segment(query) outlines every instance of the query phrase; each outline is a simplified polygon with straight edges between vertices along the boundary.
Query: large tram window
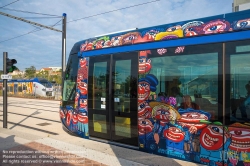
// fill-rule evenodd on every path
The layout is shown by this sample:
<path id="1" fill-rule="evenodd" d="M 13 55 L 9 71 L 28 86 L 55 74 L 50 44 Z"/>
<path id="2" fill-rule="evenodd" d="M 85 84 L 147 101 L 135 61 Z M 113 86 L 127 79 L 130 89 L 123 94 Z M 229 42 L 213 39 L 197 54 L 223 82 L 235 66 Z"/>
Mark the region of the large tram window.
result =
<path id="1" fill-rule="evenodd" d="M 70 55 L 70 57 L 68 61 L 68 64 L 66 69 L 64 82 L 63 93 L 63 101 L 74 101 L 76 86 L 77 73 L 78 67 L 78 58 L 77 54 L 72 54 L 74 55 Z"/>
<path id="2" fill-rule="evenodd" d="M 222 85 L 220 80 L 222 77 L 221 68 L 222 46 L 222 42 L 217 44 L 212 44 L 202 45 L 171 48 L 165 48 L 147 51 L 147 55 L 145 60 L 142 59 L 146 57 L 143 52 L 140 56 L 140 62 L 146 62 L 145 67 L 151 70 L 146 72 L 146 74 L 151 74 L 155 76 L 154 78 L 146 75 L 140 74 L 141 79 L 152 81 L 152 88 L 155 90 L 150 92 L 149 100 L 156 100 L 166 102 L 168 97 L 176 97 L 177 103 L 175 106 L 177 110 L 186 110 L 190 108 L 203 111 L 207 115 L 208 115 L 206 120 L 222 120 L 222 111 L 220 111 L 222 106 L 222 91 L 219 87 Z M 158 84 L 155 84 L 155 78 L 158 80 Z"/>
<path id="3" fill-rule="evenodd" d="M 227 89 L 226 94 L 227 100 L 226 98 L 227 103 L 226 108 L 227 108 L 227 112 L 230 116 L 231 117 L 226 120 L 231 120 L 226 123 L 229 124 L 236 122 L 250 122 L 250 62 L 250 40 L 245 40 L 247 41 L 242 41 L 232 42 L 226 43 L 226 50 L 227 60 L 226 64 L 228 64 L 227 73 Z"/>

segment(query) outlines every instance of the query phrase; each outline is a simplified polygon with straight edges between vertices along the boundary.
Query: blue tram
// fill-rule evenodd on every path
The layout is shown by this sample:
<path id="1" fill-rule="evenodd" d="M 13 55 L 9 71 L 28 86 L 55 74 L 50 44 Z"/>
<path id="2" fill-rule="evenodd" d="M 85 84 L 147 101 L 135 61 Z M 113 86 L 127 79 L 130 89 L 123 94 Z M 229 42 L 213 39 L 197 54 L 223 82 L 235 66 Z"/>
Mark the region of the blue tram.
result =
<path id="1" fill-rule="evenodd" d="M 60 110 L 60 115 L 63 127 L 83 138 L 96 138 L 129 147 L 152 153 L 213 166 L 223 165 L 242 166 L 250 165 L 250 22 L 250 10 L 238 12 L 150 27 L 96 37 L 77 42 L 73 47 L 69 55 L 63 89 L 63 95 Z"/>

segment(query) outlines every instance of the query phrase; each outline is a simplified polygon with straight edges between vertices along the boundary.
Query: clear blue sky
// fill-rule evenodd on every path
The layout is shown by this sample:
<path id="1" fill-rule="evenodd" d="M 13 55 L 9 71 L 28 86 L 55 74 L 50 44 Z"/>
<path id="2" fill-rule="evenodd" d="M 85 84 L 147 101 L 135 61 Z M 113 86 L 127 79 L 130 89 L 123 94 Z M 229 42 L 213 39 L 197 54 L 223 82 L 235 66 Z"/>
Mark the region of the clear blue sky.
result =
<path id="1" fill-rule="evenodd" d="M 89 1 L 83 0 L 16 0 L 0 0 L 0 11 L 6 13 L 45 25 L 52 26 L 61 20 L 62 13 L 67 13 L 67 28 L 66 51 L 67 57 L 73 45 L 78 41 L 102 34 L 129 29 L 134 28 L 141 28 L 175 22 L 211 16 L 221 14 L 232 12 L 232 4 L 233 0 L 150 0 L 90 0 Z M 3 52 L 8 52 L 9 58 L 15 58 L 18 62 L 16 66 L 22 70 L 33 65 L 38 70 L 44 67 L 48 67 L 61 66 L 62 33 L 53 31 L 47 29 L 24 35 L 36 29 L 37 28 L 27 23 L 0 15 L 0 54 L 3 55 Z M 13 9 L 18 10 L 45 14 L 56 15 L 52 16 L 13 11 Z M 54 28 L 62 30 L 61 21 Z M 2 62 L 3 58 L 0 58 L 0 70 L 2 70 Z M 109 11 L 115 11 L 104 14 L 97 15 Z M 88 16 L 98 15 L 93 18 Z M 122 10 L 116 9 L 127 8 Z M 144 5 L 137 5 L 144 3 Z M 3 7 L 8 4 L 10 5 Z M 73 20 L 80 19 L 77 21 Z"/>

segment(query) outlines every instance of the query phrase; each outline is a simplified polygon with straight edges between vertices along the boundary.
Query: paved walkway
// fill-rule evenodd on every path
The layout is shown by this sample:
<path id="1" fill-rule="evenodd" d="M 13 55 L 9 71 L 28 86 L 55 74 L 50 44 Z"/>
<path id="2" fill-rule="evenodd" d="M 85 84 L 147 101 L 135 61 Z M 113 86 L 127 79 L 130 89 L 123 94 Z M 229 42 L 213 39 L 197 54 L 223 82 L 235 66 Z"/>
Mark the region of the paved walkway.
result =
<path id="1" fill-rule="evenodd" d="M 37 165 L 46 166 L 59 166 L 64 165 L 75 166 L 79 165 L 84 166 L 102 166 L 106 165 L 111 166 L 142 166 L 146 165 L 155 166 L 163 166 L 168 165 L 175 166 L 179 166 L 183 165 L 188 166 L 196 166 L 199 164 L 192 163 L 170 158 L 155 155 L 117 146 L 99 142 L 92 140 L 88 140 L 73 136 L 65 132 L 65 135 L 49 135 L 45 137 L 40 136 L 35 133 L 27 133 L 12 129 L 0 128 L 0 165 L 5 166 L 13 165 L 28 166 L 32 165 L 37 166 Z"/>
<path id="2" fill-rule="evenodd" d="M 178 166 L 182 165 L 189 166 L 198 166 L 196 164 L 175 159 L 146 153 L 139 151 L 99 142 L 93 140 L 89 140 L 70 135 L 62 129 L 62 125 L 60 121 L 58 110 L 59 106 L 59 101 L 40 100 L 8 97 L 8 129 L 2 128 L 3 116 L 2 110 L 0 106 L 0 166 L 1 165 L 10 165 L 16 162 L 14 165 L 49 165 L 47 166 L 54 165 L 58 166 L 65 165 L 97 165 L 120 166 L 118 165 L 127 166 L 141 166 L 145 165 L 154 166 L 164 166 L 168 165 L 173 166 Z M 0 105 L 2 104 L 2 99 L 0 99 Z"/>

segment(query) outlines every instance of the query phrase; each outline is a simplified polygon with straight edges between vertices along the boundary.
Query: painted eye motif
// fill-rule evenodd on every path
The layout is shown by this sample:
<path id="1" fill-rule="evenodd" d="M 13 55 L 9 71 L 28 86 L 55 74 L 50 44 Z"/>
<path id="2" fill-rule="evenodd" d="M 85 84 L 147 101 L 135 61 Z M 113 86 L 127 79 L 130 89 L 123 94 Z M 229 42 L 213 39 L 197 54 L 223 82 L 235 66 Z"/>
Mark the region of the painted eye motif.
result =
<path id="1" fill-rule="evenodd" d="M 216 126 L 212 126 L 211 128 L 213 132 L 218 133 L 223 133 L 223 131 L 220 127 Z"/>
<path id="2" fill-rule="evenodd" d="M 167 32 L 172 32 L 176 30 L 181 29 L 181 26 L 177 25 L 178 26 L 174 26 L 167 29 Z"/>
<path id="3" fill-rule="evenodd" d="M 213 33 L 222 32 L 227 26 L 224 22 L 220 21 L 215 21 L 217 22 L 213 22 L 206 25 L 203 29 L 204 32 L 207 33 Z"/>
<path id="4" fill-rule="evenodd" d="M 157 32 L 148 32 L 148 34 L 153 35 L 157 34 L 155 33 Z"/>
<path id="5" fill-rule="evenodd" d="M 214 25 L 206 29 L 207 32 L 212 32 L 217 30 L 221 28 L 223 26 L 221 25 Z"/>
<path id="6" fill-rule="evenodd" d="M 142 59 L 139 59 L 140 64 L 141 63 L 145 63 L 146 61 L 147 60 L 140 58 Z"/>
<path id="7" fill-rule="evenodd" d="M 145 107 L 145 103 L 144 103 L 140 105 L 140 109 Z"/>
<path id="8" fill-rule="evenodd" d="M 168 115 L 170 114 L 166 111 L 165 110 L 161 111 L 163 115 Z"/>
<path id="9" fill-rule="evenodd" d="M 142 124 L 146 125 L 149 124 L 147 121 L 142 121 Z"/>
<path id="10" fill-rule="evenodd" d="M 237 24 L 237 27 L 240 28 L 244 28 L 250 26 L 250 20 L 241 20 L 243 21 L 239 21 Z"/>
<path id="11" fill-rule="evenodd" d="M 172 32 L 176 30 L 178 28 L 174 27 L 171 27 L 167 29 L 168 32 Z"/>
<path id="12" fill-rule="evenodd" d="M 130 41 L 136 39 L 136 36 L 132 35 L 131 35 L 127 37 L 123 40 L 126 41 Z"/>
<path id="13" fill-rule="evenodd" d="M 229 134 L 240 136 L 249 135 L 250 133 L 250 131 L 234 130 L 229 132 L 231 133 Z"/>

